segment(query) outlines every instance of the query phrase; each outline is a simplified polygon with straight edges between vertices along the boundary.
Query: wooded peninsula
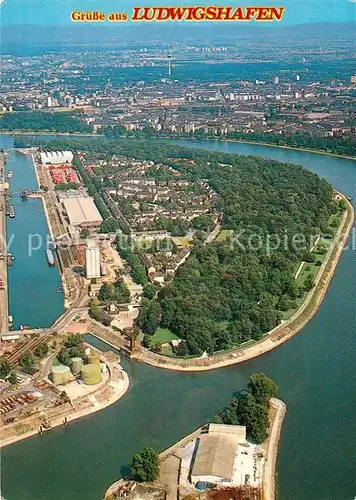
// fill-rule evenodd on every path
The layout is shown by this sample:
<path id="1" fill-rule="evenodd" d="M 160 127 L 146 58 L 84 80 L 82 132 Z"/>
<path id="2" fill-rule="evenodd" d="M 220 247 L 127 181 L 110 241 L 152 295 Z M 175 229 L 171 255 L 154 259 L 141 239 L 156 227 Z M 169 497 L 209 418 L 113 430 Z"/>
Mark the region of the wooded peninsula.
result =
<path id="1" fill-rule="evenodd" d="M 302 299 L 314 286 L 313 273 L 308 274 L 302 283 L 294 278 L 302 261 L 315 267 L 320 266 L 322 258 L 310 251 L 315 241 L 321 234 L 331 239 L 332 221 L 335 229 L 336 218 L 345 210 L 343 202 L 334 199 L 331 185 L 303 167 L 260 158 L 188 149 L 179 146 L 135 140 L 77 142 L 73 140 L 58 140 L 43 142 L 36 138 L 36 144 L 48 149 L 74 149 L 89 150 L 106 155 L 119 154 L 138 159 L 152 160 L 172 167 L 180 177 L 193 181 L 206 181 L 217 194 L 216 209 L 221 215 L 221 233 L 212 243 L 204 244 L 197 234 L 190 256 L 185 264 L 179 268 L 173 279 L 150 298 L 143 298 L 138 325 L 149 339 L 159 328 L 167 329 L 183 341 L 176 352 L 178 356 L 197 356 L 226 350 L 252 340 L 256 341 L 279 324 L 285 312 L 297 309 Z M 30 139 L 17 139 L 15 146 L 29 144 Z M 97 187 L 108 184 L 105 178 L 97 182 Z M 326 249 L 321 244 L 319 255 L 326 254 Z"/>

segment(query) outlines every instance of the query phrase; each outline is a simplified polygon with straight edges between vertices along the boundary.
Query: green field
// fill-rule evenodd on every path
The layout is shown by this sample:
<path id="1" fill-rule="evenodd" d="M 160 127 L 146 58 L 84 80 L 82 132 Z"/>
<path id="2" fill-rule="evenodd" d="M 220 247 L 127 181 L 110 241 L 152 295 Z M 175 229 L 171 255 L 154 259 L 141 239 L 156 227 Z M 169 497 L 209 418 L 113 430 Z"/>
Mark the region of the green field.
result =
<path id="1" fill-rule="evenodd" d="M 154 347 L 157 343 L 160 344 L 170 343 L 173 340 L 175 340 L 179 338 L 168 329 L 160 328 L 158 328 L 154 334 L 150 338 L 150 347 Z"/>
<path id="2" fill-rule="evenodd" d="M 215 239 L 216 242 L 223 242 L 227 240 L 230 235 L 232 235 L 233 231 L 232 230 L 224 229 L 222 230 L 221 230 Z"/>

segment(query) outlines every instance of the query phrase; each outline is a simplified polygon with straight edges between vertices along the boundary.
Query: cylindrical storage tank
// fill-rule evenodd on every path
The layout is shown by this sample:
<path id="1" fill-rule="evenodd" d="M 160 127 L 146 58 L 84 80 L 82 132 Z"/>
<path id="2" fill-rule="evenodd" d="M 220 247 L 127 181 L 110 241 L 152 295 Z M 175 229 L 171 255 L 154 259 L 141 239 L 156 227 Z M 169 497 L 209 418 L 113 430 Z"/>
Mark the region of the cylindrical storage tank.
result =
<path id="1" fill-rule="evenodd" d="M 99 353 L 95 351 L 91 351 L 91 352 L 88 356 L 88 364 L 96 364 L 100 365 L 100 357 Z"/>
<path id="2" fill-rule="evenodd" d="M 84 383 L 84 384 L 88 385 L 92 385 L 97 384 L 101 381 L 102 378 L 101 373 L 101 369 L 100 364 L 86 364 L 88 365 L 83 365 L 81 371 L 81 376 Z"/>
<path id="3" fill-rule="evenodd" d="M 82 358 L 78 357 L 73 357 L 72 359 L 71 357 L 72 365 L 72 371 L 74 375 L 75 375 L 79 374 L 83 364 Z"/>
<path id="4" fill-rule="evenodd" d="M 65 382 L 69 379 L 70 375 L 70 369 L 68 366 L 62 365 L 58 365 L 52 367 L 51 377 L 54 384 L 55 385 L 59 385 Z"/>
<path id="5" fill-rule="evenodd" d="M 101 368 L 101 372 L 104 374 L 107 373 L 107 365 L 104 363 L 100 363 Z"/>

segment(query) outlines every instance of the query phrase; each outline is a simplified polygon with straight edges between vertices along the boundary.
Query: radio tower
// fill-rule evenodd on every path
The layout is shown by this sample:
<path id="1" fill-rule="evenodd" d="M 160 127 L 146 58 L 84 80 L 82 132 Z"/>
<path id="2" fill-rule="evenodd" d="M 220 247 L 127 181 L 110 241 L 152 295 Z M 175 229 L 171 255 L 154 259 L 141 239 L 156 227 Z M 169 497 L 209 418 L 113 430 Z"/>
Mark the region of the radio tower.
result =
<path id="1" fill-rule="evenodd" d="M 172 56 L 169 52 L 167 56 L 168 60 L 168 74 L 170 78 L 172 73 L 171 64 L 171 60 Z"/>

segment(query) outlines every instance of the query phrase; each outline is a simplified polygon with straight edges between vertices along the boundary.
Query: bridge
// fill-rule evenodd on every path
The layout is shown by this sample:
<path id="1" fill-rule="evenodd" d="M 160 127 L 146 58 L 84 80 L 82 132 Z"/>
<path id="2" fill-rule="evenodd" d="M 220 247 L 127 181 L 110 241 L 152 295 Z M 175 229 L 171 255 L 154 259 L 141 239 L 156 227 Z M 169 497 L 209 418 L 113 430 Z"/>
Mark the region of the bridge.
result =
<path id="1" fill-rule="evenodd" d="M 59 333 L 69 326 L 77 315 L 87 311 L 87 307 L 78 307 L 67 310 L 50 328 L 11 331 L 1 335 L 1 338 L 11 336 L 17 335 L 26 342 L 21 346 L 7 358 L 13 363 L 17 361 L 26 350 L 33 350 L 42 342 L 49 338 L 52 334 Z M 130 357 L 131 353 L 130 345 L 130 341 L 122 335 L 94 320 L 90 318 L 84 318 L 87 324 L 86 329 L 86 333 L 91 334 L 108 345 L 118 350 L 124 355 Z"/>

